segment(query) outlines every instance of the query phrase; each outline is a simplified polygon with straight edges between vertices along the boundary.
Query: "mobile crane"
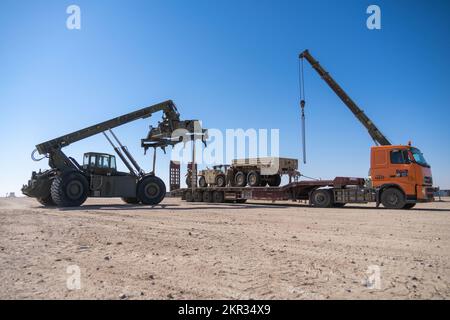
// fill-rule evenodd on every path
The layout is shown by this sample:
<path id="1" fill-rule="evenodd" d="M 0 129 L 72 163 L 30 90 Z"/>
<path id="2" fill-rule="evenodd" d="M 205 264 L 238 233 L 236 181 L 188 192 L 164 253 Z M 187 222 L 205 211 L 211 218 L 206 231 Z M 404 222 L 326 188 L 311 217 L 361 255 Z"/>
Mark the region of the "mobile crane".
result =
<path id="1" fill-rule="evenodd" d="M 140 203 L 148 205 L 155 205 L 161 202 L 166 194 L 166 188 L 164 182 L 155 175 L 156 149 L 174 145 L 182 141 L 184 136 L 198 131 L 207 132 L 200 127 L 198 120 L 180 120 L 180 115 L 173 101 L 169 100 L 88 127 L 42 143 L 37 145 L 32 155 L 33 160 L 48 159 L 50 169 L 43 172 L 33 172 L 30 180 L 22 189 L 23 194 L 35 198 L 42 204 L 46 206 L 72 207 L 82 205 L 88 197 L 120 197 L 127 203 Z M 112 129 L 139 119 L 147 118 L 159 111 L 163 111 L 163 118 L 157 127 L 150 126 L 149 134 L 140 142 L 143 149 L 154 148 L 153 169 L 151 173 L 145 173 L 132 156 L 127 148 L 119 140 Z M 65 154 L 62 149 L 71 144 L 95 135 L 102 132 L 106 138 L 130 172 L 117 172 L 115 156 L 103 153 L 89 152 L 84 154 L 82 166 L 73 158 Z M 45 157 L 38 159 L 34 156 L 36 152 Z M 107 133 L 111 134 L 117 145 L 112 140 Z"/>
<path id="2" fill-rule="evenodd" d="M 301 60 L 305 59 L 342 101 L 367 130 L 376 145 L 371 148 L 371 160 L 370 175 L 372 186 L 375 191 L 377 204 L 382 203 L 384 207 L 398 209 L 402 208 L 407 209 L 411 208 L 418 202 L 426 202 L 433 201 L 433 195 L 434 191 L 431 170 L 420 150 L 410 145 L 393 145 L 368 117 L 309 52 L 305 50 L 298 56 Z M 345 197 L 345 192 L 337 190 L 323 190 L 318 189 L 313 196 L 313 202 L 321 204 L 344 202 L 336 199 Z M 303 95 L 300 102 L 303 116 L 304 112 L 305 101 Z"/>

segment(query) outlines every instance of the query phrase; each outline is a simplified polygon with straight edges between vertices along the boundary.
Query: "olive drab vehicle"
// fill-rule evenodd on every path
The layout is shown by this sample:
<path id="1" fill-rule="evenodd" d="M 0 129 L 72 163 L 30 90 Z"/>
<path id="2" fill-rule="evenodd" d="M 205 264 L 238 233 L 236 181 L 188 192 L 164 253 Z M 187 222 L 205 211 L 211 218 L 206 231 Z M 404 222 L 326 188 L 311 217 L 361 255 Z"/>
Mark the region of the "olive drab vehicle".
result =
<path id="1" fill-rule="evenodd" d="M 120 197 L 127 203 L 155 205 L 161 202 L 166 194 L 166 187 L 163 181 L 155 175 L 156 148 L 166 148 L 182 141 L 183 136 L 173 136 L 174 130 L 183 129 L 188 135 L 201 127 L 197 120 L 180 120 L 180 116 L 174 103 L 169 100 L 158 104 L 132 112 L 37 145 L 32 155 L 33 160 L 43 160 L 33 157 L 36 151 L 48 159 L 50 168 L 43 172 L 33 172 L 30 180 L 22 189 L 23 194 L 35 198 L 42 204 L 46 206 L 72 207 L 82 205 L 88 197 Z M 111 129 L 139 119 L 147 118 L 159 111 L 163 111 L 163 118 L 157 127 L 150 127 L 147 137 L 141 140 L 141 145 L 145 151 L 149 148 L 154 148 L 153 169 L 150 173 L 145 173 L 127 149 L 119 140 Z M 82 166 L 73 158 L 63 153 L 63 148 L 73 143 L 87 138 L 102 132 L 106 138 L 127 168 L 130 172 L 121 172 L 117 170 L 116 156 L 108 154 L 95 152 L 84 153 Z M 200 129 L 203 133 L 207 130 Z M 115 139 L 115 144 L 111 138 Z"/>

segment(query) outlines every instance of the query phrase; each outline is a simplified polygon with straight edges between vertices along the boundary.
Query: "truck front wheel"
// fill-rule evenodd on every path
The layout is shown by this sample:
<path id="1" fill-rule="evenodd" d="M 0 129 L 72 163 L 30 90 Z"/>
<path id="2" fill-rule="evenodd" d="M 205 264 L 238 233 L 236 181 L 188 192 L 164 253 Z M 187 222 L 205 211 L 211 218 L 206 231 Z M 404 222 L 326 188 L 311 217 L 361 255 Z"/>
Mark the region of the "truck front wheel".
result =
<path id="1" fill-rule="evenodd" d="M 149 205 L 155 205 L 160 203 L 164 198 L 166 194 L 166 188 L 164 182 L 159 178 L 155 176 L 146 176 L 138 183 L 137 190 L 138 199 L 144 204 Z"/>
<path id="2" fill-rule="evenodd" d="M 56 176 L 52 183 L 51 188 L 51 197 L 56 205 L 60 207 L 75 207 L 80 206 L 84 203 L 87 198 L 89 189 L 89 185 L 87 179 L 80 173 L 74 171 L 70 171 L 57 176 Z"/>
<path id="3" fill-rule="evenodd" d="M 318 207 L 324 208 L 331 207 L 333 204 L 332 191 L 331 193 L 329 189 L 318 189 L 313 192 L 311 196 L 310 201 L 313 206 Z"/>
<path id="4" fill-rule="evenodd" d="M 399 189 L 395 188 L 387 188 L 382 192 L 381 197 L 381 202 L 385 208 L 392 209 L 402 209 L 405 205 L 405 197 L 404 195 Z"/>

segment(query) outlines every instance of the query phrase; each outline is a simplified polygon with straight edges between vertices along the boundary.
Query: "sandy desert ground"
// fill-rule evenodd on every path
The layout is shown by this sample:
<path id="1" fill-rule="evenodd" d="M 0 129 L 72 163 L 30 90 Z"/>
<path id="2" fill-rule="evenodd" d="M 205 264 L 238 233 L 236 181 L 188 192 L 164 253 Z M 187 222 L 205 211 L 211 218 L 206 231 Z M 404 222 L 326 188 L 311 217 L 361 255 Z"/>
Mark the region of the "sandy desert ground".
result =
<path id="1" fill-rule="evenodd" d="M 372 206 L 347 207 L 342 209 L 317 209 L 297 204 L 286 206 L 271 203 L 217 204 L 186 203 L 174 198 L 166 198 L 161 205 L 153 208 L 123 204 L 120 199 L 90 200 L 80 209 L 49 209 L 28 198 L 0 199 L 0 299 L 276 299 L 450 299 L 450 200 L 420 205 L 409 211 L 378 210 Z M 68 290 L 68 266 L 78 266 L 80 273 L 80 289 Z M 379 268 L 379 280 L 368 275 Z M 372 281 L 376 288 L 367 285 L 367 280 Z"/>

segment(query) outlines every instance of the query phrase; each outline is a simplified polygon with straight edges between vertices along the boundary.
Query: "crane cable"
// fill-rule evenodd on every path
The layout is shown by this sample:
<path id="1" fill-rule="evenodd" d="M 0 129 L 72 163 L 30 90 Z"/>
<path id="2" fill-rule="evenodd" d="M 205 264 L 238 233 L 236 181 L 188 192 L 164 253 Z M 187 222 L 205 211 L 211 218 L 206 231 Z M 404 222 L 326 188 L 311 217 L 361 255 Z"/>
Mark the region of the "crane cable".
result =
<path id="1" fill-rule="evenodd" d="M 303 57 L 301 57 L 298 62 L 299 66 L 299 80 L 300 102 L 301 114 L 302 146 L 303 161 L 305 165 L 306 163 L 306 133 L 305 114 L 304 110 L 305 106 L 305 96 L 304 75 L 304 70 Z"/>

